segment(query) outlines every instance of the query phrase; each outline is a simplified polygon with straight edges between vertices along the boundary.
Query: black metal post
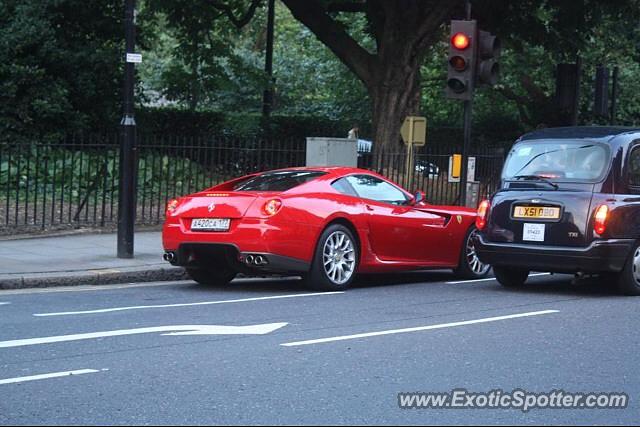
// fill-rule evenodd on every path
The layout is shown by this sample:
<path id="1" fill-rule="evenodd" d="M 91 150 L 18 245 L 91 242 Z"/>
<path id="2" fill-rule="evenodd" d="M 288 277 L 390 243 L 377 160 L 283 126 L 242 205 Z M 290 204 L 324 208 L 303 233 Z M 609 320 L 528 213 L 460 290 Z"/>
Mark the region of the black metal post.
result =
<path id="1" fill-rule="evenodd" d="M 576 126 L 578 125 L 579 109 L 580 101 L 579 103 L 580 98 L 581 86 L 582 60 L 580 56 L 577 56 L 576 61 L 575 91 L 575 95 L 572 112 L 571 121 L 571 125 Z"/>
<path id="2" fill-rule="evenodd" d="M 463 135 L 462 161 L 460 179 L 460 206 L 466 206 L 466 198 L 468 167 L 468 160 L 471 143 L 472 113 L 472 100 L 464 101 L 464 112 Z"/>
<path id="3" fill-rule="evenodd" d="M 471 120 L 473 116 L 473 98 L 467 101 L 464 101 L 464 116 L 462 150 L 462 163 L 460 173 L 460 206 L 466 206 L 467 202 L 467 180 L 469 161 L 469 150 L 471 146 Z M 471 0 L 465 0 L 465 13 L 467 21 L 471 20 Z M 474 85 L 472 81 L 471 86 L 471 90 L 474 90 Z"/>
<path id="4" fill-rule="evenodd" d="M 136 124 L 134 116 L 134 62 L 125 61 L 125 68 L 123 117 L 121 121 L 122 131 L 122 138 L 120 146 L 120 166 L 119 189 L 118 220 L 117 247 L 117 258 L 133 258 L 134 252 L 134 228 L 136 212 L 135 201 L 135 192 L 136 188 L 135 180 L 136 142 Z M 126 41 L 125 58 L 127 53 L 134 53 L 135 43 L 135 0 L 125 0 L 125 27 Z"/>
<path id="5" fill-rule="evenodd" d="M 615 66 L 613 70 L 612 79 L 612 90 L 611 99 L 610 124 L 615 126 L 616 120 L 616 111 L 617 105 L 618 89 L 619 67 Z"/>
<path id="6" fill-rule="evenodd" d="M 468 169 L 468 159 L 471 142 L 472 110 L 472 100 L 464 101 L 463 136 L 462 161 L 460 179 L 460 192 L 459 190 L 460 198 L 460 206 L 466 206 L 467 179 Z M 471 4 L 470 0 L 466 0 L 465 5 L 466 19 L 471 21 Z M 473 83 L 472 85 L 472 91 L 473 89 Z"/>
<path id="7" fill-rule="evenodd" d="M 272 109 L 273 97 L 272 87 L 273 83 L 273 50 L 274 38 L 275 0 L 268 0 L 267 40 L 266 44 L 265 67 L 265 73 L 268 77 L 268 85 L 263 94 L 263 115 L 267 120 L 270 115 Z"/>

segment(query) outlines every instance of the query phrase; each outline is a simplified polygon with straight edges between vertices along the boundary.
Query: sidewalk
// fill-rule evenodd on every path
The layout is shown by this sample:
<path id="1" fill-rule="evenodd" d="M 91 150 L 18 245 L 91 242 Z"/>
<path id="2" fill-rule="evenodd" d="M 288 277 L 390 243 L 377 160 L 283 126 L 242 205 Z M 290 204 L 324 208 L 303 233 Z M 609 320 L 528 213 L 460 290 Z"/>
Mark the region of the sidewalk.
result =
<path id="1" fill-rule="evenodd" d="M 117 234 L 88 234 L 30 238 L 0 241 L 0 289 L 13 289 L 37 287 L 104 284 L 169 280 L 178 280 L 186 278 L 182 268 L 174 267 L 162 260 L 161 232 L 136 232 L 134 242 L 135 250 L 133 259 L 120 259 L 116 257 Z"/>

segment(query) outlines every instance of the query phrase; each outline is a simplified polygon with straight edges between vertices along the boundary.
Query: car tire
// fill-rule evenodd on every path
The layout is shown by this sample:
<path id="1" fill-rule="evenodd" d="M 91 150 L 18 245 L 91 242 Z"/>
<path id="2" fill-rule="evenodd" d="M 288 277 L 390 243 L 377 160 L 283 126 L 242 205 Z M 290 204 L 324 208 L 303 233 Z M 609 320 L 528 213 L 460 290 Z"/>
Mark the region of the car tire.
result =
<path id="1" fill-rule="evenodd" d="M 220 287 L 228 285 L 235 277 L 237 273 L 226 269 L 218 270 L 214 270 L 206 268 L 186 268 L 187 273 L 191 279 L 195 281 L 201 285 L 215 287 Z"/>
<path id="2" fill-rule="evenodd" d="M 622 272 L 618 274 L 617 281 L 618 288 L 621 293 L 631 296 L 640 296 L 640 244 L 636 243 L 629 255 Z"/>
<path id="3" fill-rule="evenodd" d="M 525 269 L 521 269 L 508 267 L 500 267 L 494 266 L 493 269 L 496 278 L 499 283 L 503 286 L 509 288 L 513 288 L 522 286 L 526 281 L 529 275 L 529 271 Z"/>
<path id="4" fill-rule="evenodd" d="M 454 271 L 455 275 L 463 279 L 478 279 L 486 277 L 491 269 L 490 265 L 482 263 L 479 259 L 473 243 L 473 238 L 477 231 L 474 225 L 466 233 L 460 253 L 459 261 L 459 265 Z"/>
<path id="5" fill-rule="evenodd" d="M 359 248 L 356 239 L 348 228 L 340 224 L 333 224 L 326 228 L 322 233 L 317 243 L 310 271 L 304 277 L 307 286 L 315 290 L 328 291 L 342 291 L 348 289 L 355 277 L 359 259 Z"/>

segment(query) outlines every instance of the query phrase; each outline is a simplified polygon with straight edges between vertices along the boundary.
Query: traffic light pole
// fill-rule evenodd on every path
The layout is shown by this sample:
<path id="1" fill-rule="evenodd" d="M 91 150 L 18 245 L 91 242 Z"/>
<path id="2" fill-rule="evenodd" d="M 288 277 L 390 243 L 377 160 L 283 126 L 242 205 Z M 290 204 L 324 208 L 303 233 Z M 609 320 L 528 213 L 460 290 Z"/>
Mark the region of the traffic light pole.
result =
<path id="1" fill-rule="evenodd" d="M 612 89 L 610 113 L 610 125 L 615 125 L 616 121 L 616 113 L 617 103 L 618 91 L 618 87 L 619 67 L 615 66 L 613 69 L 612 82 Z"/>
<path id="2" fill-rule="evenodd" d="M 136 212 L 135 201 L 135 190 L 136 134 L 136 124 L 134 116 L 134 63 L 126 59 L 125 64 L 124 95 L 124 101 L 123 116 L 121 121 L 122 131 L 122 138 L 120 146 L 120 164 L 119 187 L 118 220 L 117 245 L 117 258 L 133 258 L 134 252 L 134 228 Z M 134 53 L 135 41 L 135 0 L 125 0 L 125 25 L 126 43 L 125 54 Z"/>
<path id="3" fill-rule="evenodd" d="M 472 110 L 472 100 L 464 101 L 463 136 L 462 159 L 460 183 L 460 206 L 466 206 L 466 197 L 468 177 L 467 179 L 468 171 L 468 160 L 471 143 Z"/>
<path id="4" fill-rule="evenodd" d="M 465 100 L 464 103 L 463 132 L 462 163 L 461 167 L 460 188 L 460 206 L 466 206 L 467 181 L 468 169 L 468 159 L 471 142 L 472 109 L 472 98 L 469 100 Z M 466 18 L 469 22 L 471 19 L 471 4 L 470 0 L 466 0 L 465 4 L 466 14 Z"/>
<path id="5" fill-rule="evenodd" d="M 267 39 L 265 61 L 265 73 L 268 78 L 267 87 L 264 91 L 263 96 L 263 117 L 268 119 L 271 113 L 273 101 L 273 50 L 274 36 L 275 2 L 274 0 L 269 0 L 268 3 Z"/>

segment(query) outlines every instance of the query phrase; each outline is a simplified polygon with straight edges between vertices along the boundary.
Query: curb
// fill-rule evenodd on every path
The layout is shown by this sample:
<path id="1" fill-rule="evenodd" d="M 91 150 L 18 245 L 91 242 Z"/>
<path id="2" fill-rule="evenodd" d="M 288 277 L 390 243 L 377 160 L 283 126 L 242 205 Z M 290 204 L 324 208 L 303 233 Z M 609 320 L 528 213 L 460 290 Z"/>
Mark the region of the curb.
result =
<path id="1" fill-rule="evenodd" d="M 40 288 L 66 286 L 93 285 L 119 284 L 121 283 L 187 280 L 186 270 L 180 267 L 129 267 L 131 268 L 107 269 L 101 269 L 65 272 L 12 274 L 0 275 L 0 289 L 4 290 L 15 289 Z"/>

